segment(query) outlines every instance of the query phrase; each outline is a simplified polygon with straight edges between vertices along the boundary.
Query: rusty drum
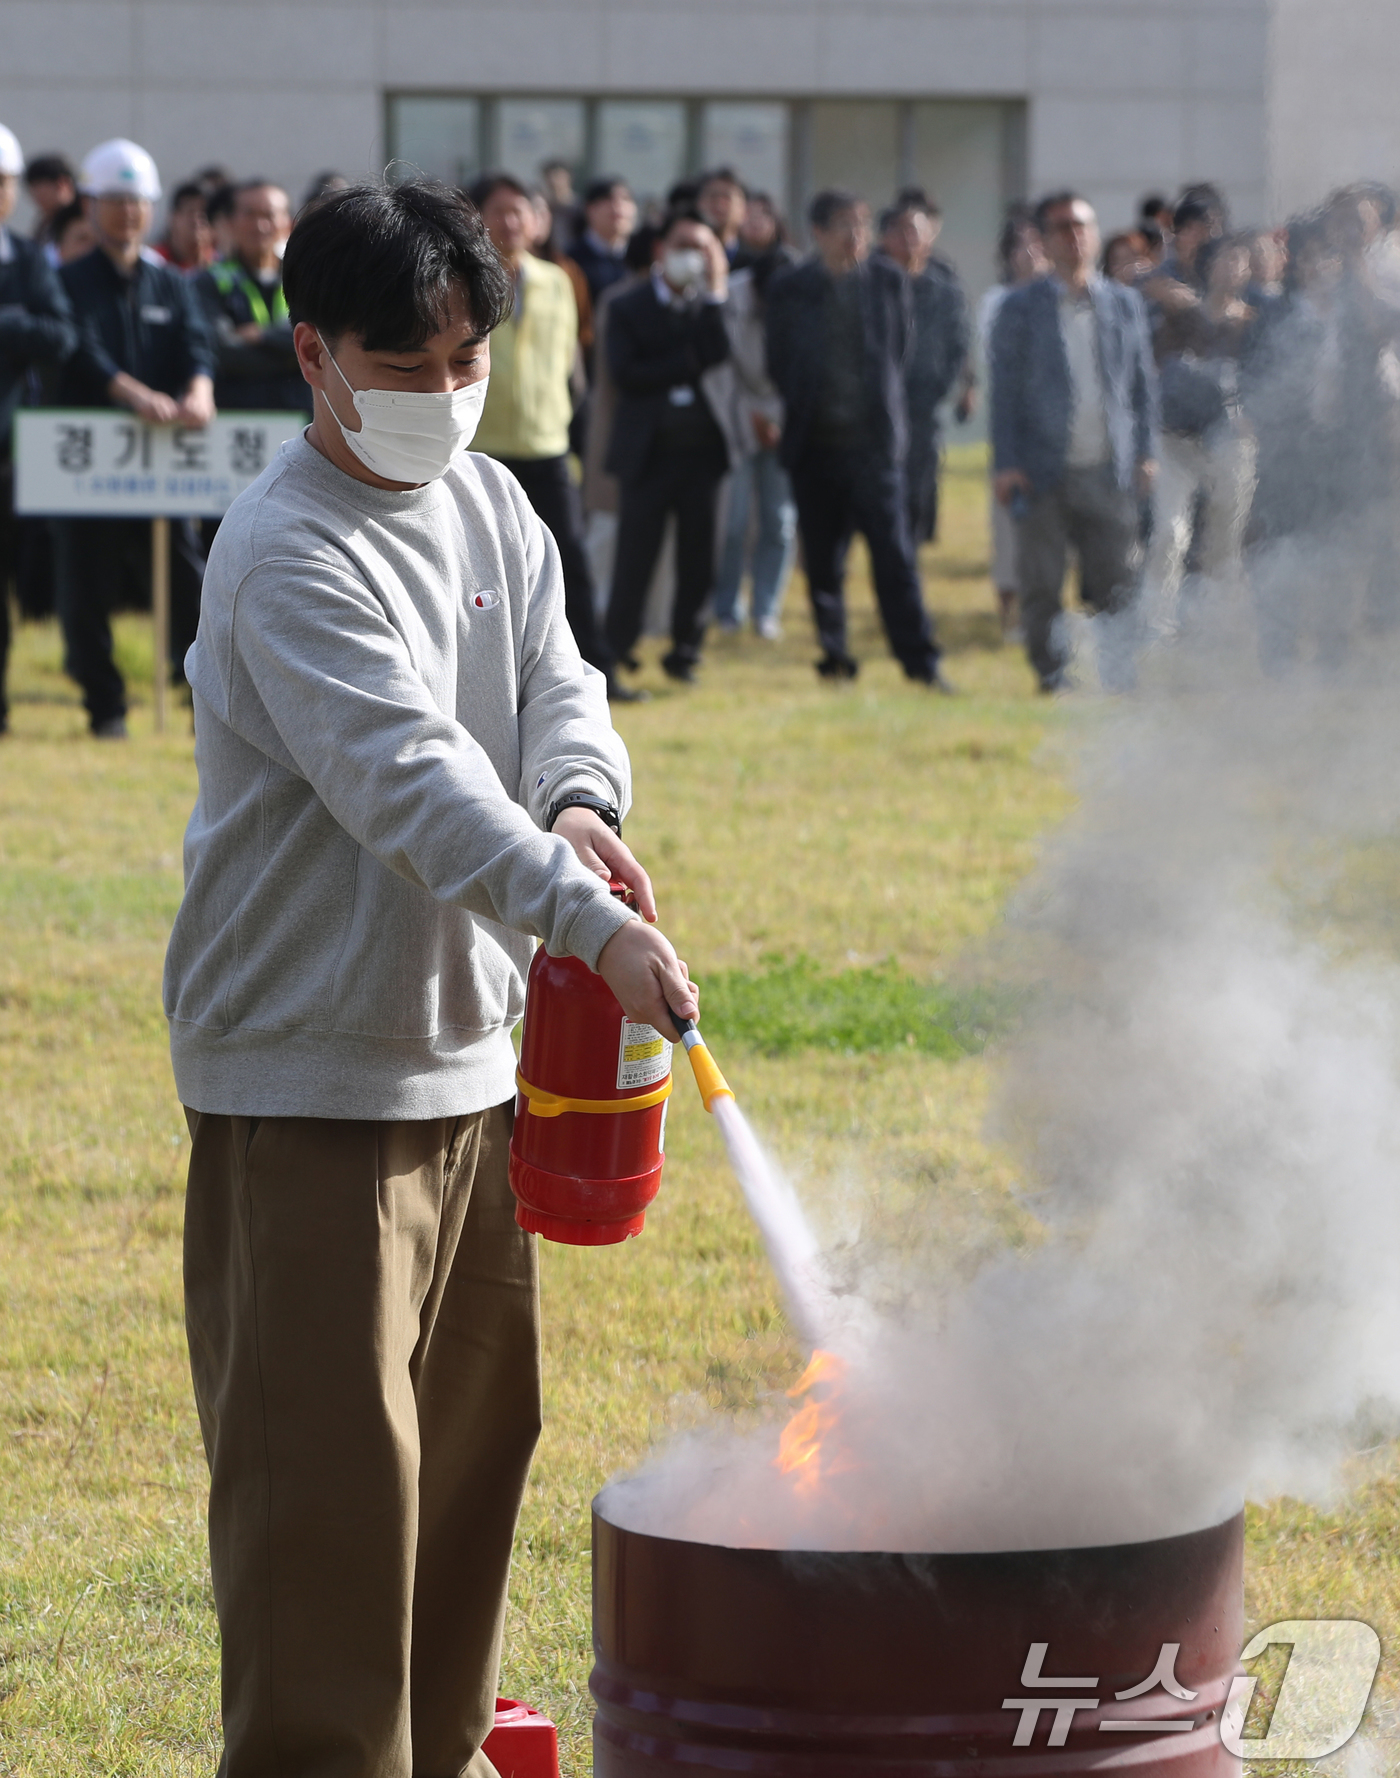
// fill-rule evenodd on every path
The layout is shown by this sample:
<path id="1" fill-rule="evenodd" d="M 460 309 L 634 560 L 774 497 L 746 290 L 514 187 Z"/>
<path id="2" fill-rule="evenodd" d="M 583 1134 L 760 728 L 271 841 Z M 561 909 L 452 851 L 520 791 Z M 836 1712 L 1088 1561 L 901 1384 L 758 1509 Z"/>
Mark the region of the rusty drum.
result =
<path id="1" fill-rule="evenodd" d="M 595 1500 L 593 1525 L 594 1731 L 596 1778 L 660 1778 L 661 1774 L 752 1773 L 784 1778 L 1239 1778 L 1239 1763 L 1222 1746 L 1218 1728 L 1243 1639 L 1242 1515 L 1194 1533 L 1127 1545 L 994 1554 L 818 1553 L 720 1547 L 629 1532 L 606 1520 Z"/>

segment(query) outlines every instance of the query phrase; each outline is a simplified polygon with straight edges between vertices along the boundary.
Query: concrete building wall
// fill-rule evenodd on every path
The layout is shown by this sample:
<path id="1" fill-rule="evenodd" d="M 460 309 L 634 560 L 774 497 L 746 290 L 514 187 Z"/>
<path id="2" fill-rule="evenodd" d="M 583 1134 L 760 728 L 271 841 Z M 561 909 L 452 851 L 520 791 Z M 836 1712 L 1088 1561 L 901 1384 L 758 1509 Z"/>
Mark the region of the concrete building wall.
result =
<path id="1" fill-rule="evenodd" d="M 381 168 L 385 157 L 386 91 L 748 94 L 1026 101 L 1025 176 L 1032 190 L 1067 182 L 1085 187 L 1110 223 L 1125 221 L 1141 191 L 1208 175 L 1226 185 L 1241 220 L 1257 220 L 1315 198 L 1332 183 L 1367 172 L 1400 179 L 1400 4 L 1395 0 L 78 0 L 75 0 L 0 0 L 0 114 L 30 152 L 59 147 L 75 155 L 110 134 L 129 134 L 152 149 L 168 181 L 212 160 L 268 173 L 298 192 L 316 169 L 334 165 L 353 175 Z"/>
<path id="2" fill-rule="evenodd" d="M 1271 211 L 1278 217 L 1312 206 L 1335 187 L 1362 178 L 1380 179 L 1400 189 L 1400 4 L 1395 0 L 1275 0 L 1270 59 L 1270 106 L 1267 131 Z"/>

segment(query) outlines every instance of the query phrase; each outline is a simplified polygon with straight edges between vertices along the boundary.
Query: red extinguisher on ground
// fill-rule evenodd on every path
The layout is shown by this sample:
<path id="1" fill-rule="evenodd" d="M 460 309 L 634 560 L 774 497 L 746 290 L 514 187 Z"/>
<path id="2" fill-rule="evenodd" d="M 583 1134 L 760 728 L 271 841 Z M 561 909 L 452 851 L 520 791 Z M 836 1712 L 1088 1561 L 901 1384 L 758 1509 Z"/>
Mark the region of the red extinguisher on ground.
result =
<path id="1" fill-rule="evenodd" d="M 528 972 L 509 1172 L 519 1226 L 551 1240 L 572 1245 L 610 1245 L 642 1232 L 646 1210 L 658 1192 L 663 1168 L 666 1118 L 672 1086 L 672 1041 L 652 1026 L 631 1021 L 604 980 L 576 957 L 554 957 L 541 945 Z M 684 1041 L 702 1049 L 693 1026 L 685 1020 Z M 619 899 L 631 900 L 625 884 L 609 885 Z M 729 1092 L 712 1064 L 715 1091 Z"/>

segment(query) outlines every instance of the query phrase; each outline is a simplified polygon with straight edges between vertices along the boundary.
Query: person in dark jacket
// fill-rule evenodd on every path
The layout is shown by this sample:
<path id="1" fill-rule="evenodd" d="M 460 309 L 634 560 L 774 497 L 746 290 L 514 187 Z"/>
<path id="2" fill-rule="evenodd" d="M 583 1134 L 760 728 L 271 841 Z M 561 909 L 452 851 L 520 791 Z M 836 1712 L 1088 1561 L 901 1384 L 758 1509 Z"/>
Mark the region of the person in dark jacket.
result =
<path id="1" fill-rule="evenodd" d="M 606 466 L 620 484 L 616 555 L 607 622 L 608 643 L 619 662 L 628 663 L 640 633 L 645 602 L 669 516 L 675 514 L 677 570 L 670 651 L 661 662 L 669 678 L 693 682 L 703 643 L 702 609 L 713 588 L 717 493 L 730 461 L 725 437 L 700 384 L 703 373 L 729 356 L 730 346 L 724 315 L 729 267 L 722 245 L 696 211 L 674 212 L 657 238 L 651 277 L 609 303 L 606 343 L 609 368 L 618 396 Z"/>
<path id="2" fill-rule="evenodd" d="M 61 275 L 79 330 L 78 348 L 64 367 L 58 397 L 64 406 L 125 408 L 145 422 L 203 429 L 216 415 L 213 393 L 214 346 L 193 284 L 143 248 L 161 189 L 153 160 L 138 145 L 119 139 L 94 149 L 83 165 L 82 186 L 100 246 L 63 268 Z M 150 524 L 144 519 L 73 518 L 55 523 L 58 609 L 65 636 L 65 669 L 82 688 L 92 734 L 105 740 L 125 737 L 126 689 L 113 658 L 109 613 L 120 605 L 141 605 L 150 597 Z M 177 678 L 197 627 L 203 557 L 189 520 L 171 526 L 171 662 Z"/>
<path id="3" fill-rule="evenodd" d="M 967 301 L 954 267 L 932 255 L 941 220 L 936 207 L 919 191 L 902 194 L 880 220 L 880 253 L 910 278 L 914 329 L 906 379 L 910 434 L 906 471 L 911 535 L 915 546 L 936 537 L 942 436 L 940 410 L 966 370 L 970 347 L 970 327 Z"/>
<path id="4" fill-rule="evenodd" d="M 1017 518 L 1022 608 L 1028 653 L 1043 692 L 1064 686 L 1069 657 L 1060 621 L 1067 552 L 1072 544 L 1079 559 L 1081 600 L 1092 613 L 1110 615 L 1128 611 L 1136 591 L 1139 501 L 1149 493 L 1156 473 L 1157 386 L 1146 312 L 1139 293 L 1098 275 L 1099 231 L 1093 208 L 1078 195 L 1064 191 L 1041 201 L 1035 219 L 1054 272 L 1008 292 L 998 312 L 991 340 L 992 430 L 996 496 Z M 1116 690 L 1131 679 L 1131 648 L 1126 644 L 1101 653 L 1101 673 Z"/>
<path id="5" fill-rule="evenodd" d="M 768 368 L 786 407 L 780 456 L 792 479 L 811 599 L 822 655 L 815 668 L 823 678 L 854 678 L 860 668 L 847 649 L 843 582 L 847 549 L 856 529 L 867 538 L 878 604 L 892 650 L 910 678 L 947 692 L 932 624 L 924 606 L 908 521 L 906 475 L 908 432 L 906 379 L 914 329 L 909 283 L 893 264 L 868 259 L 869 221 L 865 205 L 849 192 L 826 191 L 814 198 L 809 215 L 818 252 L 798 266 L 774 277 L 767 291 Z"/>
<path id="6" fill-rule="evenodd" d="M 311 412 L 311 395 L 298 367 L 281 279 L 282 252 L 291 228 L 289 200 L 282 188 L 257 178 L 234 186 L 229 227 L 233 252 L 197 275 L 194 283 L 218 347 L 214 400 L 220 410 L 285 410 Z"/>
<path id="7" fill-rule="evenodd" d="M 626 248 L 637 221 L 637 205 L 625 181 L 614 176 L 595 180 L 586 188 L 583 207 L 584 229 L 568 249 L 568 254 L 584 273 L 592 300 L 595 304 L 604 290 L 627 276 L 625 261 Z"/>
<path id="8" fill-rule="evenodd" d="M 36 371 L 61 364 L 77 345 L 68 300 L 40 244 L 15 236 L 6 225 L 15 203 L 24 165 L 18 142 L 9 130 L 0 125 L 0 735 L 7 730 L 6 675 L 10 642 L 10 581 L 21 579 L 23 546 L 30 530 L 13 512 L 12 420 Z"/>

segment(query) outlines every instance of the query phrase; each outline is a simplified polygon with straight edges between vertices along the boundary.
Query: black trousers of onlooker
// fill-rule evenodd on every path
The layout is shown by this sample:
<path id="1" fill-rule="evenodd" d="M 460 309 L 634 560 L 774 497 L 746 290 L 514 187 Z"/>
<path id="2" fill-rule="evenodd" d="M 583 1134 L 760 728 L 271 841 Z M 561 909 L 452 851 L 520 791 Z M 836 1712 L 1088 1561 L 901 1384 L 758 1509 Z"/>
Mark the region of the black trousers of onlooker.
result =
<path id="1" fill-rule="evenodd" d="M 672 650 L 667 661 L 677 666 L 693 665 L 700 657 L 704 634 L 703 609 L 714 585 L 717 494 L 727 466 L 721 451 L 700 450 L 654 453 L 640 477 L 621 482 L 615 562 L 607 619 L 607 639 L 617 659 L 629 656 L 640 634 L 646 598 L 662 545 L 668 515 L 676 518 L 676 585 L 672 619 Z"/>
<path id="2" fill-rule="evenodd" d="M 916 447 L 911 446 L 906 468 L 908 489 L 908 506 L 911 540 L 916 550 L 920 544 L 936 539 L 938 524 L 941 463 L 941 441 L 935 438 Z"/>
<path id="3" fill-rule="evenodd" d="M 812 607 L 820 644 L 830 658 L 848 658 L 844 582 L 846 558 L 852 535 L 859 530 L 867 541 L 877 601 L 891 649 L 909 677 L 926 681 L 935 673 L 940 655 L 932 622 L 925 608 L 909 527 L 905 480 L 901 465 L 879 455 L 813 446 L 792 465 L 791 475 Z"/>
<path id="4" fill-rule="evenodd" d="M 151 593 L 151 525 L 149 519 L 62 519 L 55 522 L 56 599 L 65 642 L 65 671 L 80 685 L 92 728 L 126 714 L 125 685 L 114 661 L 110 617 L 115 610 L 149 608 Z M 196 636 L 204 558 L 190 521 L 173 520 L 170 527 L 171 657 L 173 678 L 182 679 L 184 656 Z"/>
<path id="5" fill-rule="evenodd" d="M 564 585 L 566 617 L 583 659 L 606 674 L 612 670 L 613 658 L 596 619 L 593 580 L 583 542 L 583 522 L 578 491 L 571 475 L 567 456 L 536 459 L 502 458 L 501 463 L 517 477 L 538 517 L 553 535 L 560 554 Z"/>

